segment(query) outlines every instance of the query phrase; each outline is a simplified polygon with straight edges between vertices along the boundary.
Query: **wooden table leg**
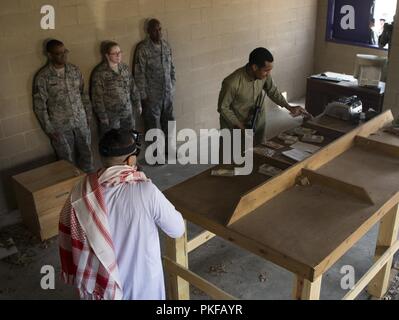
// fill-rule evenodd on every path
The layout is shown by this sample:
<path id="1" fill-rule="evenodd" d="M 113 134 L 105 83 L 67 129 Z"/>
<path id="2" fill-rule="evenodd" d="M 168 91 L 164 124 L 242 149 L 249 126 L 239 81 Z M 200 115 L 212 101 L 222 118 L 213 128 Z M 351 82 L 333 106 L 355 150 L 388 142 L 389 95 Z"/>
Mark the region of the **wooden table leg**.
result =
<path id="1" fill-rule="evenodd" d="M 375 255 L 374 261 L 376 261 L 383 255 L 385 251 L 395 243 L 398 237 L 399 223 L 399 205 L 395 205 L 385 216 L 381 221 L 380 226 Z M 388 289 L 389 283 L 390 274 L 392 266 L 393 258 L 391 258 L 387 263 L 374 278 L 370 283 L 368 287 L 368 293 L 373 296 L 378 298 L 382 298 L 386 293 Z"/>
<path id="2" fill-rule="evenodd" d="M 186 231 L 182 238 L 177 239 L 173 239 L 169 237 L 166 237 L 166 256 L 170 259 L 183 267 L 188 269 L 188 263 L 187 240 L 187 226 Z M 176 275 L 168 274 L 167 277 L 167 281 L 168 299 L 173 300 L 190 300 L 189 283 Z"/>
<path id="3" fill-rule="evenodd" d="M 322 275 L 313 282 L 310 282 L 310 281 L 299 276 L 295 275 L 295 277 L 293 295 L 294 300 L 319 300 L 320 298 L 321 285 L 322 281 Z"/>

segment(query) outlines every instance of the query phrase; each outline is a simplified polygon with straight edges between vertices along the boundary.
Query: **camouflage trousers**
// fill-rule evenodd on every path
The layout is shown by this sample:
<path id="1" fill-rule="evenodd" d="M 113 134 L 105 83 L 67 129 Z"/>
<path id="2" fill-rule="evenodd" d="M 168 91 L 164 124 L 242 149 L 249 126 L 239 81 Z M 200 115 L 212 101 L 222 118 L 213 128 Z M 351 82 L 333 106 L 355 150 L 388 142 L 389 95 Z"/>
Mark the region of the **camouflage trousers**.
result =
<path id="1" fill-rule="evenodd" d="M 168 121 L 175 121 L 173 110 L 173 104 L 172 99 L 168 98 L 157 102 L 151 102 L 150 104 L 143 108 L 143 114 L 145 129 L 147 131 L 153 129 L 161 129 L 165 136 L 165 149 L 161 152 L 164 153 L 165 151 L 165 157 L 168 153 L 169 138 Z M 175 150 L 172 151 L 175 152 Z"/>
<path id="2" fill-rule="evenodd" d="M 89 128 L 74 128 L 76 129 L 63 130 L 60 134 L 60 138 L 56 140 L 51 138 L 52 145 L 55 150 L 58 159 L 68 161 L 76 166 L 86 173 L 90 173 L 94 171 L 93 157 L 91 149 L 91 134 Z"/>
<path id="3" fill-rule="evenodd" d="M 175 120 L 173 113 L 173 101 L 169 98 L 156 102 L 151 102 L 143 111 L 143 115 L 145 126 L 146 131 L 153 129 L 161 129 L 164 133 L 166 137 L 168 134 L 168 122 Z"/>
<path id="4" fill-rule="evenodd" d="M 109 125 L 107 126 L 100 123 L 99 125 L 100 129 L 100 134 L 101 136 L 105 134 L 107 132 L 113 129 L 118 129 L 131 130 L 135 129 L 135 120 L 133 115 L 128 116 L 123 118 L 119 117 L 109 118 Z"/>

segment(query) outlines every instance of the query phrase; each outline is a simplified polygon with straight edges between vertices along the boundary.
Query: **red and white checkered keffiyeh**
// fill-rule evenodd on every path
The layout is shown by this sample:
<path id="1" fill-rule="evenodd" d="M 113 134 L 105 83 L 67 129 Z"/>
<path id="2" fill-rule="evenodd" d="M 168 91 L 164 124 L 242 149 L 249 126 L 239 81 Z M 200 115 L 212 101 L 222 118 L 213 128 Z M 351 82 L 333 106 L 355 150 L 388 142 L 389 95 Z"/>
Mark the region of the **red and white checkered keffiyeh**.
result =
<path id="1" fill-rule="evenodd" d="M 59 232 L 59 244 L 62 273 L 62 277 L 65 283 L 73 285 L 77 288 L 82 299 L 97 300 L 121 300 L 123 296 L 113 242 L 109 230 L 107 211 L 104 201 L 103 187 L 114 186 L 124 183 L 136 183 L 148 180 L 144 173 L 137 171 L 136 167 L 122 166 L 115 166 L 104 171 L 98 179 L 97 173 L 89 175 L 74 188 L 60 215 Z"/>

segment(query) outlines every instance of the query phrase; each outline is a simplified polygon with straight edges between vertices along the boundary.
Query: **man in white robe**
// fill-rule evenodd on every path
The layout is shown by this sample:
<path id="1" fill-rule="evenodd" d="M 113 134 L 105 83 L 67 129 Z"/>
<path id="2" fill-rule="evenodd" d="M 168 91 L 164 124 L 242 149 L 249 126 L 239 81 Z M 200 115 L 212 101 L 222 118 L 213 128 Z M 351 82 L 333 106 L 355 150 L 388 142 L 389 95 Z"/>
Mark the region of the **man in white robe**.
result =
<path id="1" fill-rule="evenodd" d="M 137 171 L 136 160 L 139 150 L 134 136 L 131 132 L 119 130 L 111 130 L 100 140 L 100 154 L 105 168 L 89 176 L 74 189 L 61 215 L 60 226 L 60 251 L 63 277 L 67 283 L 74 284 L 80 293 L 81 298 L 88 299 L 158 300 L 165 300 L 165 290 L 158 227 L 171 237 L 176 238 L 183 236 L 185 229 L 184 221 L 181 215 L 154 184 L 145 177 L 144 173 Z"/>

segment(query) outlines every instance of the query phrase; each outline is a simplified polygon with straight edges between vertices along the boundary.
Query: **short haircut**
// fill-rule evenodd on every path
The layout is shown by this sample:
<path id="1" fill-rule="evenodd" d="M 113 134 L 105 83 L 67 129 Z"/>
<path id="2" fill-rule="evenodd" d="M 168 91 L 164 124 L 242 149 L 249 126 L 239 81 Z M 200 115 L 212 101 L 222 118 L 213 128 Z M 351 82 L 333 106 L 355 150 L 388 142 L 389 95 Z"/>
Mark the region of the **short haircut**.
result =
<path id="1" fill-rule="evenodd" d="M 118 46 L 120 45 L 116 42 L 112 41 L 103 41 L 101 45 L 101 53 L 104 57 L 106 53 L 107 54 L 111 54 L 110 53 L 113 47 Z"/>
<path id="2" fill-rule="evenodd" d="M 272 63 L 274 60 L 273 56 L 270 51 L 265 48 L 261 47 L 259 47 L 252 51 L 249 57 L 249 64 L 251 65 L 255 65 L 261 68 L 265 67 L 265 63 L 267 62 Z"/>
<path id="3" fill-rule="evenodd" d="M 54 49 L 60 46 L 62 46 L 64 45 L 63 42 L 60 41 L 55 39 L 51 39 L 53 40 L 49 40 L 46 44 L 46 50 L 48 53 L 52 53 Z"/>
<path id="4" fill-rule="evenodd" d="M 161 24 L 159 20 L 154 18 L 152 19 L 150 19 L 147 23 L 147 32 L 148 32 L 157 25 L 160 25 Z"/>

